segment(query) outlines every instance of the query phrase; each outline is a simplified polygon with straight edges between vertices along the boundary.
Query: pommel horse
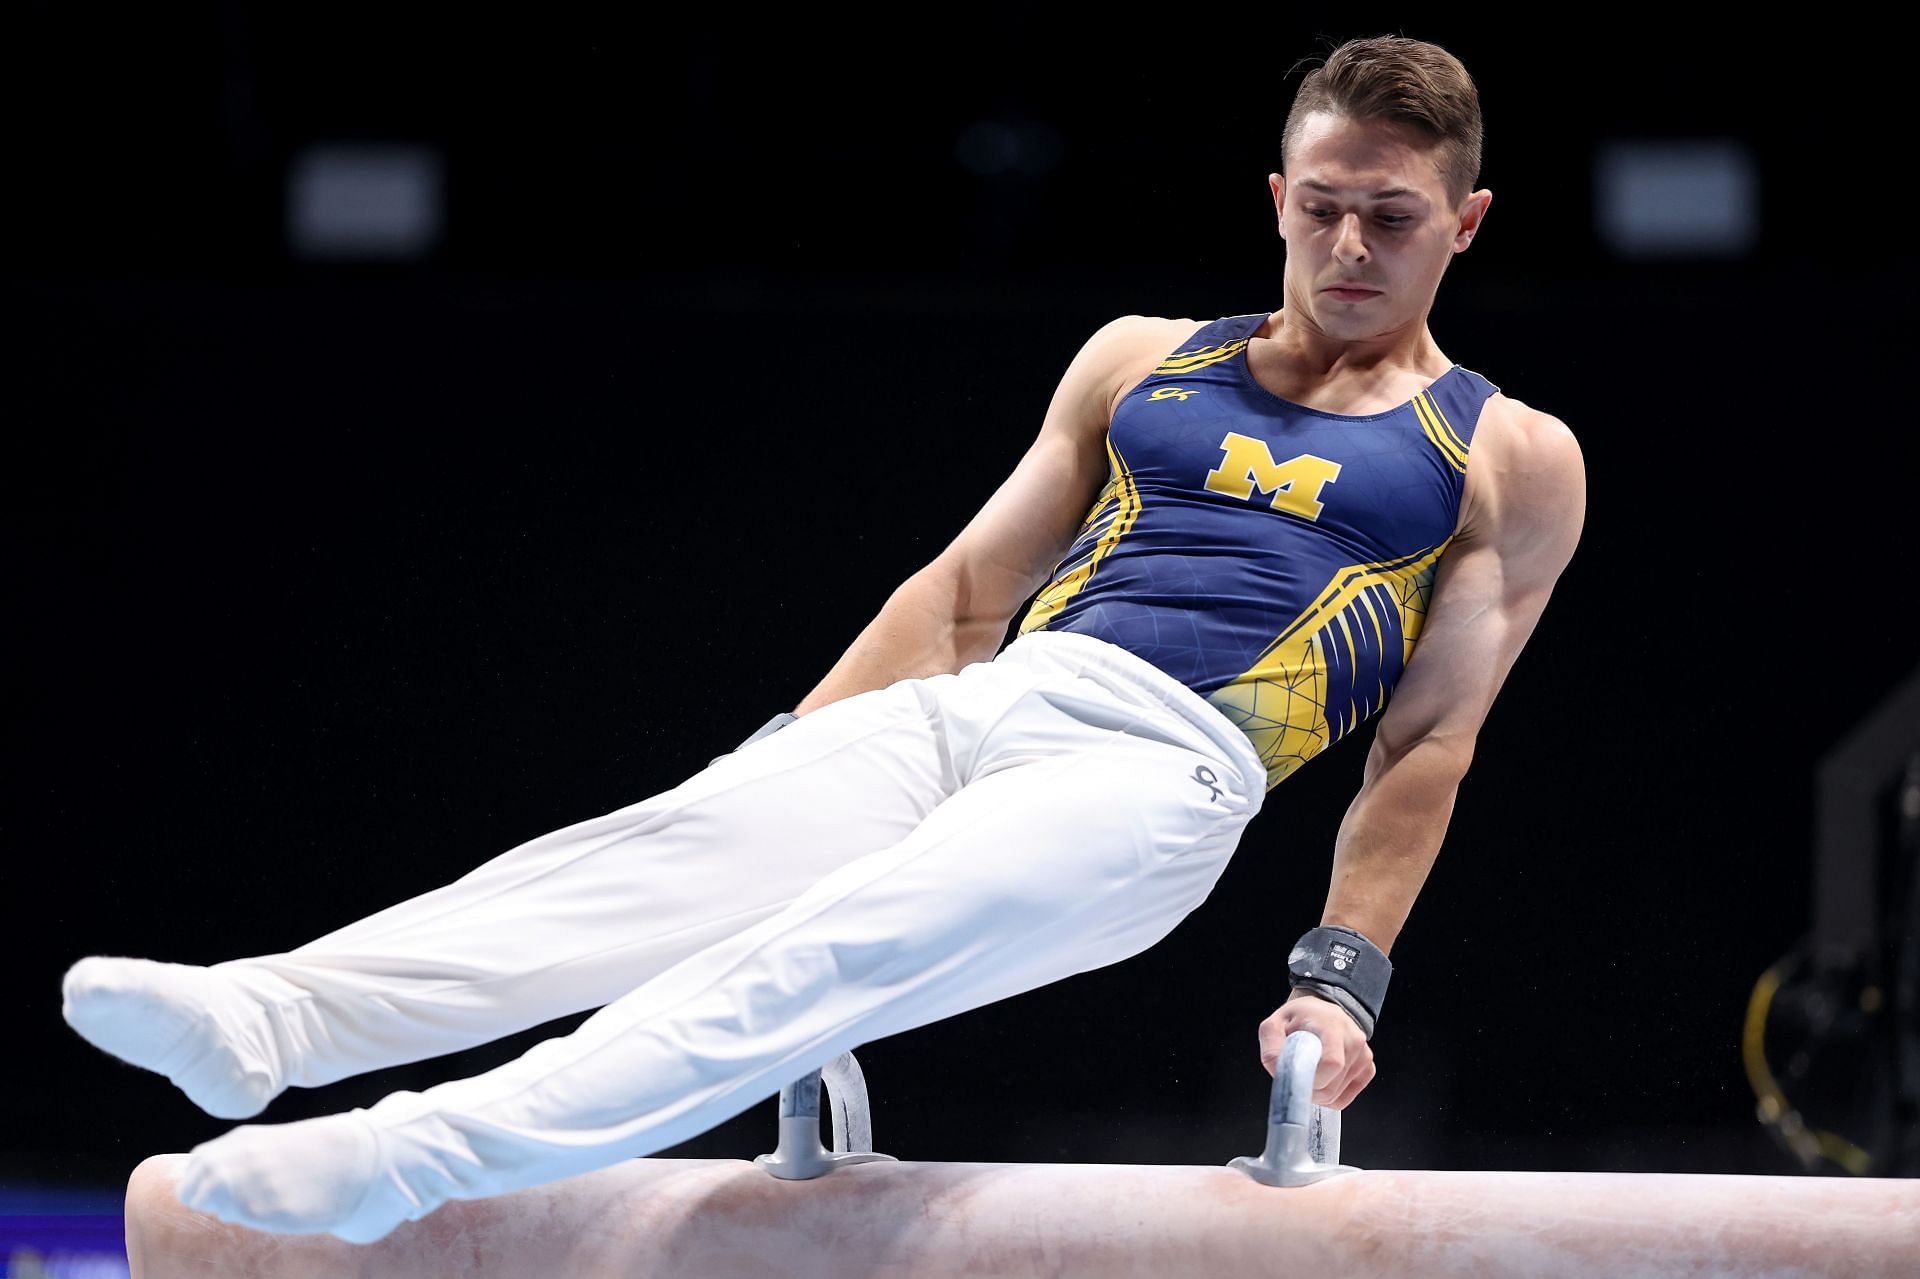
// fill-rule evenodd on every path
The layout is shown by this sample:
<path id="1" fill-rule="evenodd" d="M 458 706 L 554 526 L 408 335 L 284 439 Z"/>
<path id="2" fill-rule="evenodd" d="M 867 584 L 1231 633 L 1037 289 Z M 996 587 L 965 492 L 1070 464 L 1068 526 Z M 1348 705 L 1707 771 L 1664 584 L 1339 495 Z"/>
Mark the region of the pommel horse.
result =
<path id="1" fill-rule="evenodd" d="M 1889 1179 L 1724 1175 L 1363 1170 L 1339 1163 L 1340 1112 L 1310 1104 L 1322 1043 L 1309 1031 L 1287 1037 L 1272 1085 L 1264 1151 L 1220 1166 L 904 1162 L 874 1151 L 864 1078 L 850 1052 L 781 1090 L 778 1148 L 753 1160 L 637 1158 L 591 1173 L 487 1199 L 450 1202 L 368 1246 L 323 1235 L 273 1235 L 230 1225 L 182 1206 L 172 1193 L 184 1154 L 150 1156 L 133 1171 L 126 1198 L 127 1243 L 134 1279 L 335 1279 L 495 1279 L 694 1276 L 700 1279 L 943 1279 L 951 1277 L 1269 1277 L 1559 1279 L 1672 1276 L 1693 1279 L 1913 1279 L 1920 1274 L 1920 1182 Z M 832 1102 L 833 1148 L 821 1144 L 820 1097 L 823 1081 Z"/>

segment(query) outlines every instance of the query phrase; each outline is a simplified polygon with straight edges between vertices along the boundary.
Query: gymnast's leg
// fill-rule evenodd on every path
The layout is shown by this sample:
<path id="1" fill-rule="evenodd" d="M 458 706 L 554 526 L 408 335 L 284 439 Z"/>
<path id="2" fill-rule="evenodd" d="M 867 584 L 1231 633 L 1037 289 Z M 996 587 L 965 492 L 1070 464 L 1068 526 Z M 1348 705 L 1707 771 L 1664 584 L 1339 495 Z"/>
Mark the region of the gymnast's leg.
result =
<path id="1" fill-rule="evenodd" d="M 515 846 L 452 882 L 284 952 L 198 966 L 92 956 L 71 967 L 63 984 L 63 1015 L 76 1030 L 105 1051 L 166 1076 L 216 1117 L 249 1118 L 288 1085 L 319 1086 L 354 1074 L 463 1049 L 616 999 L 696 951 L 773 916 L 821 877 L 859 856 L 899 841 L 953 788 L 926 680 L 909 679 L 823 705 L 783 729 L 723 757 L 671 790 Z"/>
<path id="2" fill-rule="evenodd" d="M 1077 724 L 1066 710 L 1080 694 L 1053 683 L 1007 717 L 998 754 L 968 770 L 969 781 L 900 840 L 829 873 L 776 914 L 708 946 L 603 1008 L 571 1034 L 546 1041 L 498 1069 L 417 1092 L 394 1092 L 373 1107 L 284 1125 L 245 1126 L 196 1148 L 178 1187 L 182 1202 L 230 1221 L 283 1233 L 325 1232 L 367 1243 L 450 1199 L 487 1197 L 645 1155 L 699 1134 L 850 1048 L 1133 955 L 1159 939 L 1207 895 L 1260 799 L 1227 756 L 1163 711 L 1127 721 L 1100 702 L 1101 724 Z M 1219 787 L 1195 782 L 1196 768 L 1223 779 Z"/>

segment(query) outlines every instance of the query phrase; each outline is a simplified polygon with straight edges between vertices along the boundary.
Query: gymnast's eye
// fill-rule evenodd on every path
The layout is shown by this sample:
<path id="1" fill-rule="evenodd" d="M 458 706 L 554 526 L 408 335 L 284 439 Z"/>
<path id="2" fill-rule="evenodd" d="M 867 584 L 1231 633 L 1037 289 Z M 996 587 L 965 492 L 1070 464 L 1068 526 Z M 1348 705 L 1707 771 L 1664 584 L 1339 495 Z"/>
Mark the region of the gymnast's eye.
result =
<path id="1" fill-rule="evenodd" d="M 1382 221 L 1394 226 L 1413 220 L 1410 215 L 1382 215 Z M 1316 220 L 1320 220 L 1321 214 L 1330 214 L 1334 211 L 1322 209 L 1310 208 L 1306 212 Z"/>

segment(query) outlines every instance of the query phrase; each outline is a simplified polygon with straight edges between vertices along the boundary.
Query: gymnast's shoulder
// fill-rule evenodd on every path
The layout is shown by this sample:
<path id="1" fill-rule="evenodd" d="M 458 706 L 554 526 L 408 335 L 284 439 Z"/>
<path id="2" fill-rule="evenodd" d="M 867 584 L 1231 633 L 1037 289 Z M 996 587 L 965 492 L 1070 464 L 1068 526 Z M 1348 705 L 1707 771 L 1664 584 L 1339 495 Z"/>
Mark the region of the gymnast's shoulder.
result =
<path id="1" fill-rule="evenodd" d="M 1090 403 L 1098 405 L 1098 421 L 1102 433 L 1126 393 L 1148 376 L 1167 356 L 1208 322 L 1197 320 L 1128 314 L 1112 318 L 1091 333 L 1069 366 L 1061 388 L 1069 393 L 1083 392 Z"/>
<path id="2" fill-rule="evenodd" d="M 1470 447 L 1457 532 L 1467 534 L 1498 511 L 1531 512 L 1536 522 L 1569 523 L 1577 530 L 1584 514 L 1586 485 L 1583 453 L 1570 426 L 1560 418 L 1498 391 L 1484 403 Z"/>
<path id="3" fill-rule="evenodd" d="M 1578 443 L 1570 426 L 1559 417 L 1534 407 L 1517 398 L 1496 390 L 1485 402 L 1476 428 L 1470 457 L 1485 448 L 1499 453 L 1502 461 L 1526 455 L 1543 462 L 1559 461 L 1577 463 L 1581 456 Z M 1471 464 L 1467 475 L 1472 479 Z"/>

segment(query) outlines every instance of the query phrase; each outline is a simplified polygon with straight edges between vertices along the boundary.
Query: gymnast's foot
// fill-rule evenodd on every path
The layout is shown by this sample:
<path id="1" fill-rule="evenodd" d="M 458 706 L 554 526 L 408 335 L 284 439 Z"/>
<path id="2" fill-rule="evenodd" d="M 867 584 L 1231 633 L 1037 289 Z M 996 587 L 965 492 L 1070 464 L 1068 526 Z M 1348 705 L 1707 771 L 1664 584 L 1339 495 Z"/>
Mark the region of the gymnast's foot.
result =
<path id="1" fill-rule="evenodd" d="M 205 1112 L 220 1118 L 243 1119 L 257 1114 L 286 1086 L 282 1055 L 267 1008 L 281 979 L 228 964 L 212 968 L 127 958 L 87 957 L 74 964 L 63 978 L 63 1017 L 82 1037 L 119 1059 L 166 1076 Z"/>
<path id="2" fill-rule="evenodd" d="M 242 1126 L 193 1148 L 180 1170 L 175 1193 L 181 1204 L 233 1224 L 278 1234 L 329 1234 L 356 1245 L 377 1242 L 403 1224 L 425 1218 L 449 1201 L 492 1197 L 608 1166 L 640 1153 L 634 1141 L 597 1146 L 500 1122 L 440 1113 L 434 1101 L 444 1084 L 425 1092 L 397 1091 L 372 1107 L 283 1124 Z"/>
<path id="3" fill-rule="evenodd" d="M 175 1195 L 188 1207 L 249 1228 L 280 1234 L 330 1233 L 351 1243 L 372 1243 L 401 1223 L 425 1214 L 431 1206 L 412 1202 L 384 1170 L 380 1137 L 361 1109 L 278 1125 L 243 1125 L 222 1136 L 194 1147 L 180 1173 Z"/>

